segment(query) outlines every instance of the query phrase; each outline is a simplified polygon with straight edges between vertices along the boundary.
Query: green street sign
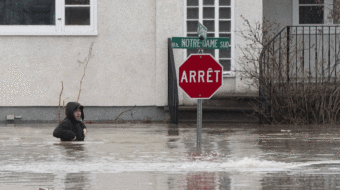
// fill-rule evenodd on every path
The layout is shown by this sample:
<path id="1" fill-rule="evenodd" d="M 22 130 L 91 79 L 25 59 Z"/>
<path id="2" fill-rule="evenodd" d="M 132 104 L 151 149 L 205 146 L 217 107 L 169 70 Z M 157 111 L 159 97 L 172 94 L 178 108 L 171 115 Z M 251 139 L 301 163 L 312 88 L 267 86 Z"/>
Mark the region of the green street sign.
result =
<path id="1" fill-rule="evenodd" d="M 197 32 L 199 37 L 200 37 L 201 40 L 207 39 L 207 29 L 204 25 L 199 22 L 198 23 L 198 28 Z"/>
<path id="2" fill-rule="evenodd" d="M 209 38 L 205 40 L 201 40 L 197 37 L 172 37 L 172 48 L 188 49 L 192 49 L 203 48 L 201 47 L 208 49 L 229 49 L 229 38 Z"/>

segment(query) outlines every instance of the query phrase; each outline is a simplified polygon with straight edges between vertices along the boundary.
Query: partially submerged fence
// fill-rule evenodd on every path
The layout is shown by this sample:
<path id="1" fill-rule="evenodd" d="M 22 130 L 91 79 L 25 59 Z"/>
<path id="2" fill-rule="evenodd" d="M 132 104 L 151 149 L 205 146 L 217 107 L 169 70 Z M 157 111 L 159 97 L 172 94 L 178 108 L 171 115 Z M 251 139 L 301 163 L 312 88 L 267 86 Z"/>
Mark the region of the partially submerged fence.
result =
<path id="1" fill-rule="evenodd" d="M 340 38 L 340 26 L 288 26 L 283 29 L 269 41 L 263 49 L 260 56 L 259 65 L 260 72 L 259 79 L 259 84 L 260 106 L 262 110 L 262 122 L 270 122 L 275 118 L 280 118 L 284 120 L 284 118 L 276 114 L 285 114 L 278 112 L 279 108 L 273 108 L 276 106 L 281 106 L 281 110 L 287 108 L 286 99 L 292 95 L 299 96 L 301 102 L 309 98 L 307 96 L 328 91 L 328 95 L 324 93 L 325 96 L 333 95 L 339 84 L 340 72 L 339 60 L 340 48 L 339 44 Z M 311 104 L 306 106 L 307 110 L 305 114 L 313 114 L 308 112 L 319 105 Z M 314 112 L 314 119 L 326 116 L 321 114 L 317 115 Z M 331 106 L 331 102 L 328 102 L 327 106 Z"/>

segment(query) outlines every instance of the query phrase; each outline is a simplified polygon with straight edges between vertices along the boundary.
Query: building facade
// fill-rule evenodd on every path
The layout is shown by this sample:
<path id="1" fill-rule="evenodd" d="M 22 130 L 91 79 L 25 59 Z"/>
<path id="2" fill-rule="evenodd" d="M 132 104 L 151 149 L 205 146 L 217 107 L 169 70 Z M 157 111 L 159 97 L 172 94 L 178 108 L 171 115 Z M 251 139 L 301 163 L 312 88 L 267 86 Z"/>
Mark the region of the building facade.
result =
<path id="1" fill-rule="evenodd" d="M 168 62 L 168 38 L 174 37 L 197 36 L 197 26 L 198 20 L 208 28 L 208 37 L 230 37 L 231 46 L 229 50 L 205 50 L 224 66 L 223 85 L 213 97 L 221 98 L 233 95 L 242 95 L 257 94 L 259 90 L 250 88 L 240 74 L 239 58 L 242 54 L 240 47 L 246 47 L 250 42 L 243 39 L 237 32 L 247 29 L 242 18 L 248 19 L 251 24 L 262 23 L 264 19 L 278 23 L 283 27 L 287 25 L 320 24 L 337 24 L 326 15 L 332 13 L 333 2 L 327 0 L 323 1 L 324 10 L 321 14 L 319 8 L 315 8 L 313 0 L 289 0 L 285 1 L 275 0 L 145 0 L 139 1 L 95 0 L 8 0 L 0 3 L 0 35 L 2 47 L 0 53 L 0 121 L 5 122 L 8 115 L 14 115 L 17 121 L 58 121 L 59 108 L 71 101 L 78 101 L 85 106 L 86 120 L 96 121 L 129 120 L 165 121 L 169 114 L 163 110 L 167 106 Z M 174 49 L 174 56 L 177 69 L 192 52 L 196 54 L 197 50 Z M 179 88 L 179 105 L 195 105 L 196 101 L 189 97 Z M 314 11 L 316 15 L 314 21 L 309 21 L 307 15 Z M 62 110 L 60 118 L 64 116 Z"/>

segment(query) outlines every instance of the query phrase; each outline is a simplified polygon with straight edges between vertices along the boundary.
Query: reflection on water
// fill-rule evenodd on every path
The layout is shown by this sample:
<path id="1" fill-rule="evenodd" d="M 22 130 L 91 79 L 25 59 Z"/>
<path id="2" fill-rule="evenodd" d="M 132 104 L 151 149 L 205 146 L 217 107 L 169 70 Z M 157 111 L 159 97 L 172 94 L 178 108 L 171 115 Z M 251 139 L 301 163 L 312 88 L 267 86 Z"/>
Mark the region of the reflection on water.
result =
<path id="1" fill-rule="evenodd" d="M 202 172 L 198 173 L 188 173 L 186 177 L 187 183 L 187 188 L 188 190 L 205 189 L 215 189 L 216 174 L 212 172 Z"/>
<path id="2" fill-rule="evenodd" d="M 54 174 L 44 174 L 36 173 L 18 172 L 14 172 L 8 171 L 6 172 L 0 172 L 0 189 L 2 189 L 3 184 L 9 184 L 26 185 L 28 186 L 32 184 L 37 184 L 46 187 L 51 188 L 53 187 L 53 183 L 50 183 L 54 181 Z"/>
<path id="3" fill-rule="evenodd" d="M 325 174 L 321 175 L 316 173 L 317 174 L 291 175 L 287 175 L 287 173 L 280 173 L 279 176 L 281 177 L 275 177 L 279 174 L 269 174 L 266 176 L 261 180 L 262 182 L 263 190 L 282 189 L 289 187 L 294 187 L 294 189 L 299 190 L 311 189 L 313 186 L 315 190 L 316 189 L 338 189 L 340 188 L 340 184 L 339 180 L 340 174 Z"/>
<path id="4" fill-rule="evenodd" d="M 64 150 L 64 159 L 67 161 L 74 161 L 75 163 L 76 164 L 84 162 L 87 159 L 86 154 L 86 149 L 84 145 L 85 144 L 78 144 L 71 142 L 59 142 L 61 143 L 56 143 L 53 145 L 62 147 Z M 65 187 L 65 189 L 76 190 L 80 190 L 91 189 L 89 174 L 84 172 L 79 172 L 81 173 L 67 173 L 64 179 L 63 179 Z M 86 168 L 86 165 L 82 166 Z"/>
<path id="5" fill-rule="evenodd" d="M 290 189 L 307 189 L 311 187 L 326 189 L 333 189 L 340 188 L 340 184 L 337 180 L 340 176 L 340 132 L 338 128 L 323 126 L 269 126 L 247 125 L 203 125 L 202 148 L 196 148 L 196 126 L 185 125 L 147 124 L 124 124 L 122 125 L 89 125 L 89 133 L 85 142 L 62 142 L 52 137 L 53 125 L 40 125 L 36 126 L 24 125 L 0 126 L 0 189 L 36 189 L 40 187 L 54 189 L 113 189 L 137 189 L 187 189 Z"/>
<path id="6" fill-rule="evenodd" d="M 61 143 L 56 143 L 53 145 L 58 146 L 59 146 L 63 148 L 64 150 L 64 156 L 65 160 L 80 161 L 85 161 L 86 157 L 86 153 L 85 149 L 84 144 L 76 144 L 72 142 L 59 142 Z M 62 151 L 61 149 L 58 150 Z"/>
<path id="7" fill-rule="evenodd" d="M 89 176 L 89 174 L 81 172 L 82 173 L 70 173 L 66 174 L 65 180 L 64 180 L 65 185 L 65 189 L 80 190 L 91 189 L 90 181 Z"/>
<path id="8" fill-rule="evenodd" d="M 168 136 L 179 136 L 179 130 L 178 125 L 169 125 L 168 128 Z"/>

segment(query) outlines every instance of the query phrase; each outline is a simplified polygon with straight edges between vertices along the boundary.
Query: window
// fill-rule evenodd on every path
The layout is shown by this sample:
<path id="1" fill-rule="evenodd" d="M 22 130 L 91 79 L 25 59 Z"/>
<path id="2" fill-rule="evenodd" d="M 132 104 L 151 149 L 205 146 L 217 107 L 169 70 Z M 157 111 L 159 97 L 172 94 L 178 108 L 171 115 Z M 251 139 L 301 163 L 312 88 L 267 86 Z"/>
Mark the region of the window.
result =
<path id="1" fill-rule="evenodd" d="M 234 47 L 233 38 L 233 34 L 232 30 L 233 26 L 233 0 L 186 0 L 186 35 L 189 37 L 198 37 L 197 33 L 198 21 L 207 27 L 208 32 L 207 37 L 226 37 L 230 38 L 230 47 L 228 50 L 210 49 L 206 49 L 203 53 L 209 53 L 224 66 L 224 76 L 233 76 L 233 63 L 232 56 Z M 197 53 L 198 51 L 194 49 L 187 49 L 186 57 L 193 53 Z"/>
<path id="2" fill-rule="evenodd" d="M 0 35 L 97 35 L 96 8 L 96 0 L 0 0 Z"/>
<path id="3" fill-rule="evenodd" d="M 304 24 L 309 25 L 326 24 L 330 24 L 334 23 L 332 18 L 335 12 L 333 12 L 333 4 L 333 0 L 294 0 L 293 7 L 293 21 L 294 25 L 302 25 Z M 334 0 L 334 1 L 338 1 L 339 0 Z"/>

